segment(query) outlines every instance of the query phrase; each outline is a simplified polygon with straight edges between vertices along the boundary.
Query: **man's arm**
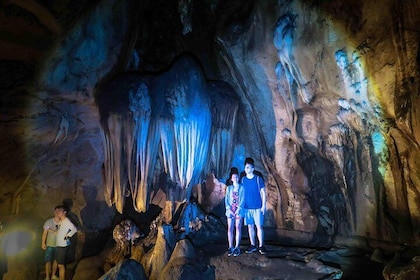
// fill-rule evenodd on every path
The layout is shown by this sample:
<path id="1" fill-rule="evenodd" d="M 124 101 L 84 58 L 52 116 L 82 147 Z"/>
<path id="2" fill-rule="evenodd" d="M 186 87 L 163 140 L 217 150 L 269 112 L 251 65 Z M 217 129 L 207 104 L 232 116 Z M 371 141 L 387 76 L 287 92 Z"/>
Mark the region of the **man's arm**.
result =
<path id="1" fill-rule="evenodd" d="M 262 188 L 261 187 L 260 192 L 262 203 L 262 205 L 261 210 L 264 215 L 266 211 L 266 192 L 265 188 L 266 187 Z"/>
<path id="2" fill-rule="evenodd" d="M 44 251 L 45 250 L 47 249 L 46 243 L 46 240 L 48 232 L 48 231 L 49 230 L 44 228 L 42 236 L 42 240 L 41 247 Z"/>

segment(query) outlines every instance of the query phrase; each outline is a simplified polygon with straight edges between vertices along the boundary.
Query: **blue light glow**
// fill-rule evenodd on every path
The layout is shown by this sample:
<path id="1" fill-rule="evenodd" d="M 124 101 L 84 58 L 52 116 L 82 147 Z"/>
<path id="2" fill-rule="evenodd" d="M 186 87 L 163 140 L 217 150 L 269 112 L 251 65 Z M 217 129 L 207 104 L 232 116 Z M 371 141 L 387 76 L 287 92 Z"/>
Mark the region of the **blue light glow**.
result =
<path id="1" fill-rule="evenodd" d="M 375 154 L 380 154 L 387 148 L 385 140 L 385 139 L 381 133 L 377 131 L 374 132 L 373 132 L 372 136 L 371 136 Z"/>

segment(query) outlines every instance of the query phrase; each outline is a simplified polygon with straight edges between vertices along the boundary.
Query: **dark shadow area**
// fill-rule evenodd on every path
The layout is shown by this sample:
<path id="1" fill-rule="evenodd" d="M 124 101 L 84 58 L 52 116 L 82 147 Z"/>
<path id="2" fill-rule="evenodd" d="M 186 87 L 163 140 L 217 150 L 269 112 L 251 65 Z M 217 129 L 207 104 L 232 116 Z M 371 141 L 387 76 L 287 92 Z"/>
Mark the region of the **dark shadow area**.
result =
<path id="1" fill-rule="evenodd" d="M 63 200 L 63 205 L 68 209 L 66 217 L 78 228 L 76 229 L 80 230 L 81 229 L 81 225 L 79 217 L 73 212 L 71 211 L 73 207 L 73 200 L 69 198 L 67 198 Z M 70 247 L 67 252 L 67 260 L 70 264 L 71 263 L 76 261 L 76 255 L 78 240 L 77 234 L 74 234 L 70 239 Z"/>
<path id="2" fill-rule="evenodd" d="M 109 207 L 105 201 L 97 201 L 97 189 L 94 187 L 83 186 L 83 195 L 87 205 L 80 211 L 82 223 L 81 229 L 84 233 L 85 242 L 82 251 L 82 258 L 99 254 L 107 243 L 112 235 L 112 225 L 116 212 L 114 207 Z"/>
<path id="3" fill-rule="evenodd" d="M 384 264 L 373 261 L 370 258 L 371 252 L 362 249 L 352 248 L 342 248 L 329 251 L 321 252 L 318 258 L 321 262 L 329 266 L 338 268 L 343 271 L 343 275 L 341 279 L 346 280 L 356 280 L 363 279 L 380 280 L 384 279 L 382 272 L 384 268 Z"/>
<path id="4" fill-rule="evenodd" d="M 132 197 L 130 196 L 126 198 L 124 205 L 123 214 L 116 213 L 114 220 L 112 224 L 113 225 L 111 230 L 123 220 L 129 220 L 133 221 L 142 234 L 144 236 L 148 236 L 150 229 L 150 225 L 156 218 L 162 210 L 162 208 L 158 206 L 153 204 L 149 204 L 147 211 L 139 213 L 134 209 Z"/>

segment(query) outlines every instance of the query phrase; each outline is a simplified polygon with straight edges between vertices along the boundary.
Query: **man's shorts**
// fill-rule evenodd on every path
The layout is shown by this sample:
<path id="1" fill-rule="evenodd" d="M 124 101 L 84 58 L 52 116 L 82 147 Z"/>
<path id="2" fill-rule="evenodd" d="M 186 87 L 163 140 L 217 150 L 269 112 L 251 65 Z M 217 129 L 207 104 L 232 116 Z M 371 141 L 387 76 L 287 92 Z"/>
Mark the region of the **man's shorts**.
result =
<path id="1" fill-rule="evenodd" d="M 46 250 L 45 249 L 44 258 L 45 262 L 52 262 L 55 258 L 56 251 L 56 247 L 52 247 L 48 246 Z"/>
<path id="2" fill-rule="evenodd" d="M 244 221 L 245 225 L 251 225 L 255 224 L 257 226 L 262 226 L 264 221 L 264 216 L 260 209 L 247 209 L 245 210 Z"/>
<path id="3" fill-rule="evenodd" d="M 66 264 L 67 262 L 67 251 L 69 247 L 56 247 L 56 255 L 55 253 L 56 259 L 58 264 Z"/>

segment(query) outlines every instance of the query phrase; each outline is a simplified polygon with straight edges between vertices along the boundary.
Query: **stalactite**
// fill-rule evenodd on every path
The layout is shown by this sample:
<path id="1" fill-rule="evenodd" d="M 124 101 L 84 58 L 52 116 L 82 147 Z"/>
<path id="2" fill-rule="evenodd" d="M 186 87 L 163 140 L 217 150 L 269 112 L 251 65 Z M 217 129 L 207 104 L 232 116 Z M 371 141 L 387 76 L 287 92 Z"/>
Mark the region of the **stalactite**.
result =
<path id="1" fill-rule="evenodd" d="M 159 119 L 159 124 L 161 144 L 163 159 L 164 168 L 165 172 L 169 174 L 171 181 L 175 182 L 179 181 L 178 174 L 176 171 L 177 169 L 176 157 L 175 136 L 173 120 L 166 118 Z"/>
<path id="2" fill-rule="evenodd" d="M 138 153 L 145 155 L 140 157 L 144 161 L 140 161 L 141 180 L 139 186 L 139 190 L 135 198 L 135 209 L 140 212 L 145 212 L 148 208 L 149 202 L 150 188 L 153 178 L 153 173 L 159 145 L 159 130 L 156 123 L 154 119 L 152 118 L 149 128 L 148 136 L 143 150 Z"/>
<path id="3" fill-rule="evenodd" d="M 213 138 L 212 143 L 212 149 L 211 151 L 214 163 L 214 168 L 215 174 L 219 177 L 225 176 L 229 170 L 229 166 L 231 162 L 232 157 L 233 137 L 231 129 L 221 128 L 215 128 L 212 138 Z"/>
<path id="4" fill-rule="evenodd" d="M 197 183 L 202 172 L 206 169 L 210 143 L 210 136 L 212 123 L 209 103 L 208 92 L 205 79 L 197 62 L 189 58 L 182 58 L 175 64 L 169 73 L 163 78 L 170 80 L 168 92 L 172 93 L 170 97 L 166 99 L 169 110 L 174 118 L 174 135 L 176 150 L 177 171 L 181 188 L 185 188 L 190 189 L 191 185 Z M 186 199 L 189 199 L 189 192 L 187 192 Z"/>
<path id="5" fill-rule="evenodd" d="M 105 154 L 104 167 L 104 182 L 106 202 L 110 205 L 115 204 L 118 212 L 122 213 L 125 199 L 125 190 L 127 183 L 125 172 L 123 157 L 124 155 L 124 144 L 123 139 L 124 129 L 121 124 L 122 122 L 123 116 L 113 113 L 111 113 L 108 117 L 104 131 Z"/>
<path id="6" fill-rule="evenodd" d="M 296 15 L 288 14 L 284 14 L 278 19 L 275 30 L 274 35 L 273 42 L 278 51 L 279 60 L 288 76 L 290 89 L 290 93 L 292 94 L 296 92 L 301 98 L 304 103 L 309 104 L 313 100 L 314 94 L 306 89 L 304 86 L 307 82 L 303 77 L 298 67 L 294 57 L 293 52 L 294 31 L 296 28 L 296 20 L 295 22 Z M 297 88 L 295 92 L 292 88 L 295 84 Z M 297 98 L 297 94 L 296 96 L 291 96 L 292 99 Z"/>
<path id="7" fill-rule="evenodd" d="M 136 211 L 142 212 L 147 210 L 148 202 L 147 179 L 150 175 L 149 174 L 150 167 L 147 165 L 151 162 L 149 156 L 150 156 L 149 151 L 154 150 L 155 143 L 151 141 L 148 143 L 149 131 L 151 116 L 151 103 L 147 86 L 143 82 L 139 86 L 129 93 L 129 107 L 135 124 L 132 131 L 128 131 L 124 139 L 129 139 L 130 137 L 134 137 L 134 153 L 131 155 L 135 157 L 130 160 L 127 154 L 129 161 L 127 164 L 128 168 L 132 168 L 134 165 L 134 174 L 129 175 L 130 186 L 134 207 Z M 151 145 L 151 149 L 149 150 L 148 144 Z"/>
<path id="8" fill-rule="evenodd" d="M 218 177 L 225 176 L 230 169 L 230 166 L 232 161 L 233 155 L 236 125 L 236 119 L 239 106 L 238 100 L 233 89 L 229 84 L 222 82 L 213 82 L 209 84 L 210 91 L 211 91 L 210 95 L 212 103 L 212 121 L 213 127 L 212 140 L 211 153 L 213 168 L 216 176 Z"/>
<path id="9" fill-rule="evenodd" d="M 174 124 L 175 132 L 175 139 L 177 150 L 177 157 L 178 175 L 180 179 L 180 183 L 181 187 L 185 188 L 189 187 L 191 182 L 197 180 L 205 165 L 208 153 L 208 149 L 210 140 L 211 122 L 211 118 L 209 110 L 202 109 L 202 106 L 197 104 L 193 114 L 192 112 L 189 118 L 181 115 L 176 115 Z"/>
<path id="10" fill-rule="evenodd" d="M 106 200 L 109 205 L 115 204 L 119 212 L 123 211 L 125 197 L 131 193 L 135 210 L 139 212 L 146 211 L 148 207 L 150 186 L 154 175 L 155 161 L 158 156 L 158 148 L 162 149 L 162 161 L 165 171 L 176 184 L 180 187 L 181 199 L 189 199 L 189 193 L 193 184 L 199 183 L 199 179 L 207 171 L 210 148 L 210 137 L 212 130 L 212 118 L 207 83 L 199 65 L 196 61 L 188 57 L 183 57 L 176 62 L 170 70 L 160 75 L 146 78 L 139 75 L 128 74 L 115 79 L 102 89 L 98 103 L 101 113 L 101 121 L 105 146 L 104 180 Z M 218 122 L 221 129 L 229 130 L 220 133 L 218 140 L 222 146 L 227 144 L 219 154 L 230 154 L 227 149 L 233 146 L 231 136 L 232 124 L 225 124 L 236 119 L 237 103 L 229 113 L 220 114 L 223 121 Z M 225 167 L 230 163 L 224 163 Z"/>
<path id="11" fill-rule="evenodd" d="M 286 108 L 291 119 L 291 125 L 290 130 L 292 139 L 297 145 L 298 150 L 302 145 L 301 141 L 296 131 L 296 127 L 298 119 L 298 116 L 296 111 L 299 105 L 299 95 L 305 103 L 309 104 L 312 98 L 313 97 L 307 97 L 304 93 L 305 89 L 301 86 L 305 83 L 294 60 L 293 53 L 293 45 L 295 25 L 295 16 L 290 14 L 285 14 L 278 19 L 274 35 L 273 42 L 278 51 L 279 61 L 275 69 L 278 82 L 279 93 L 282 93 L 285 100 Z"/>
<path id="12" fill-rule="evenodd" d="M 112 180 L 112 172 L 108 172 L 109 170 L 113 170 L 112 168 L 112 164 L 114 161 L 112 160 L 113 156 L 112 151 L 112 144 L 108 136 L 110 132 L 104 132 L 105 128 L 104 128 L 100 131 L 101 133 L 102 142 L 104 146 L 104 162 L 102 170 L 102 180 L 103 178 L 104 195 L 105 201 L 109 207 L 113 205 L 112 193 L 113 195 L 113 184 L 111 184 Z"/>
<path id="13" fill-rule="evenodd" d="M 183 33 L 184 35 L 189 33 L 192 32 L 192 19 L 193 5 L 193 1 L 191 0 L 179 0 L 178 3 L 178 11 L 180 15 L 180 19 L 182 24 L 183 24 Z"/>
<path id="14" fill-rule="evenodd" d="M 148 86 L 140 76 L 117 77 L 104 88 L 100 90 L 99 108 L 101 112 L 102 135 L 105 147 L 104 168 L 104 176 L 105 198 L 108 205 L 115 204 L 118 211 L 122 214 L 126 197 L 131 194 L 134 207 L 139 212 L 146 211 L 148 206 L 148 186 L 151 180 L 151 170 L 154 166 L 159 141 L 158 130 L 155 124 L 151 122 L 152 109 Z"/>

